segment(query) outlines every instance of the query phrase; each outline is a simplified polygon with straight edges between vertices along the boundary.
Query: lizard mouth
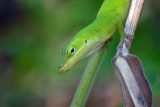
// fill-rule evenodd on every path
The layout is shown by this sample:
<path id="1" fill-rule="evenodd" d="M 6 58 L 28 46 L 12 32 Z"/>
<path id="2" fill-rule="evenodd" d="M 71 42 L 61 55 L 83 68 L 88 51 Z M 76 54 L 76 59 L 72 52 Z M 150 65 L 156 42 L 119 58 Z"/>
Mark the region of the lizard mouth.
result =
<path id="1" fill-rule="evenodd" d="M 58 71 L 59 74 L 63 74 L 69 71 L 71 69 L 67 70 L 61 69 L 63 70 Z"/>
<path id="2" fill-rule="evenodd" d="M 63 74 L 69 71 L 74 64 L 75 63 L 70 62 L 69 63 L 65 63 L 61 66 L 58 67 L 59 70 L 58 71 L 59 74 Z"/>
<path id="3" fill-rule="evenodd" d="M 63 74 L 69 71 L 71 69 L 59 68 L 58 74 L 59 72 L 59 74 Z"/>

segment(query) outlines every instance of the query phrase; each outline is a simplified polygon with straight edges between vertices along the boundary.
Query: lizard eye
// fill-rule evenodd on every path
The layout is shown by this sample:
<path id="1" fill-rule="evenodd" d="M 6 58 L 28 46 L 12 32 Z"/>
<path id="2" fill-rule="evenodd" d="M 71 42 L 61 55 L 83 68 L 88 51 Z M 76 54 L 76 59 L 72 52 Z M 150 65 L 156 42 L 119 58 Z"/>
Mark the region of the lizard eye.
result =
<path id="1" fill-rule="evenodd" d="M 72 48 L 71 51 L 71 53 L 74 53 L 75 52 L 75 48 Z"/>

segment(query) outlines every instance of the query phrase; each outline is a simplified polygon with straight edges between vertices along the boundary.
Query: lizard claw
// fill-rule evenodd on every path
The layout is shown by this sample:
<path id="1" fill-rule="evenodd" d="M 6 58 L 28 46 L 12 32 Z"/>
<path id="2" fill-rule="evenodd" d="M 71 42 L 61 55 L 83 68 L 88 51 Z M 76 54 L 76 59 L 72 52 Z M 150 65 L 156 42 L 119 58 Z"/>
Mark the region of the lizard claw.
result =
<path id="1" fill-rule="evenodd" d="M 127 41 L 128 40 L 124 38 L 127 36 L 122 36 L 120 40 L 120 42 L 117 48 L 117 49 L 122 48 L 123 44 L 124 42 L 127 48 L 128 46 L 130 49 L 130 43 Z"/>

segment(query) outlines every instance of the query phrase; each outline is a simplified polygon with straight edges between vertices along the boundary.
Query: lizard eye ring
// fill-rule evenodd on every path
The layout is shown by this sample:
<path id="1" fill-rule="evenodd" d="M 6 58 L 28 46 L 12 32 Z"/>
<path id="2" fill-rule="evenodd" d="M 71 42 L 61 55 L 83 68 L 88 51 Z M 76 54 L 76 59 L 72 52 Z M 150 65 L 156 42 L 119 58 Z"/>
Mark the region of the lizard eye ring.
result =
<path id="1" fill-rule="evenodd" d="M 75 52 L 75 48 L 72 48 L 71 51 L 71 53 L 74 53 Z"/>

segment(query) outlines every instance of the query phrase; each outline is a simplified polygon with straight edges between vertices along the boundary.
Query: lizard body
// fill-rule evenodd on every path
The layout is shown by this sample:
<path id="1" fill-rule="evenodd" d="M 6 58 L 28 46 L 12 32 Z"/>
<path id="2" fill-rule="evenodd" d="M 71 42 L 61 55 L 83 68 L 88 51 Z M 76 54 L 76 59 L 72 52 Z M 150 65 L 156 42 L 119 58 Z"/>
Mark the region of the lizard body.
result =
<path id="1" fill-rule="evenodd" d="M 124 19 L 128 10 L 129 4 L 130 4 L 130 0 L 105 0 L 102 5 L 99 11 L 95 20 L 89 25 L 77 33 L 65 47 L 63 50 L 62 58 L 60 64 L 58 73 L 62 74 L 70 70 L 72 66 L 76 64 L 77 62 L 93 53 L 99 49 L 106 41 L 110 39 L 117 28 L 121 36 L 125 35 L 124 34 L 124 30 L 123 27 L 122 22 Z"/>

